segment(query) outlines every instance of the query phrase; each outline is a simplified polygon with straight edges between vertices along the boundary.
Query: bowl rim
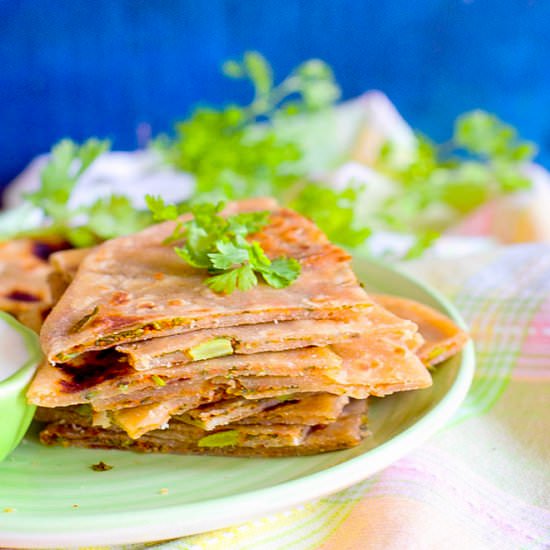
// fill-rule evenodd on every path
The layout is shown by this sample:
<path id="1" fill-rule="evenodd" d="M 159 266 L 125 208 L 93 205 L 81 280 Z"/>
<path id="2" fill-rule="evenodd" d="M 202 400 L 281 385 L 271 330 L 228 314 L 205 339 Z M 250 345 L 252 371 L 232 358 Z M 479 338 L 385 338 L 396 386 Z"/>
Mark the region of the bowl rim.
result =
<path id="1" fill-rule="evenodd" d="M 18 391 L 28 383 L 34 374 L 37 365 L 41 360 L 43 355 L 41 349 L 38 336 L 35 332 L 23 325 L 11 315 L 4 312 L 0 311 L 0 322 L 4 321 L 7 323 L 23 337 L 28 353 L 27 360 L 12 374 L 6 378 L 0 381 L 0 397 L 1 397 L 14 391 Z"/>

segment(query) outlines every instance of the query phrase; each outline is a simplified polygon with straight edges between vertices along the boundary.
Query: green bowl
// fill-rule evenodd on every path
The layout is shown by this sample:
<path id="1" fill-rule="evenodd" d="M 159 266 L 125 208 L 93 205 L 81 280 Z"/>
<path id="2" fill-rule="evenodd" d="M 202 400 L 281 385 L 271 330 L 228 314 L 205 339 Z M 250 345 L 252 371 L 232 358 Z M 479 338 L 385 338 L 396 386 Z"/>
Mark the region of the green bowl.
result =
<path id="1" fill-rule="evenodd" d="M 42 353 L 37 335 L 29 329 L 4 312 L 0 312 L 0 325 L 3 329 L 0 333 L 0 341 L 15 343 L 15 339 L 20 339 L 27 352 L 19 358 L 19 365 L 15 365 L 16 370 L 6 378 L 0 379 L 0 461 L 7 457 L 18 445 L 28 429 L 35 411 L 36 407 L 27 403 L 26 396 L 26 391 L 31 380 L 42 357 Z M 3 364 L 7 359 L 5 355 L 0 355 L 0 374 L 2 370 Z"/>

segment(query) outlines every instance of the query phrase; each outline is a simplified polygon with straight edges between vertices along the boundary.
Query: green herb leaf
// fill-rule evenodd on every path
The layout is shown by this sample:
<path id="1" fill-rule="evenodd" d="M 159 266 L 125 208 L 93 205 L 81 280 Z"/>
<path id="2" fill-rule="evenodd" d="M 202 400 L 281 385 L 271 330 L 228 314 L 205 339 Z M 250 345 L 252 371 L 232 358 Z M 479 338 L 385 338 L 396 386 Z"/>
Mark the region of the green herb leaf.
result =
<path id="1" fill-rule="evenodd" d="M 110 147 L 110 142 L 91 138 L 80 147 L 70 140 L 64 139 L 53 147 L 48 161 L 41 174 L 41 185 L 37 191 L 24 195 L 27 200 L 44 211 L 46 215 L 52 219 L 54 223 L 59 222 L 65 223 L 69 213 L 67 204 L 77 182 L 93 161 Z"/>
<path id="2" fill-rule="evenodd" d="M 162 197 L 147 194 L 145 197 L 145 201 L 147 206 L 151 212 L 154 220 L 155 221 L 159 222 L 177 219 L 179 214 L 177 206 L 174 204 L 167 205 Z"/>
<path id="3" fill-rule="evenodd" d="M 249 261 L 254 265 L 257 270 L 262 270 L 265 268 L 271 268 L 272 263 L 265 253 L 260 244 L 255 241 L 250 242 L 252 243 L 246 243 L 248 254 Z"/>
<path id="4" fill-rule="evenodd" d="M 281 258 L 271 261 L 257 241 L 248 241 L 246 237 L 257 232 L 269 222 L 269 212 L 265 211 L 239 214 L 225 217 L 219 215 L 225 203 L 192 204 L 190 208 L 194 218 L 175 227 L 173 236 L 167 238 L 167 243 L 173 242 L 175 238 L 184 239 L 183 246 L 173 248 L 180 258 L 193 267 L 206 270 L 212 275 L 204 281 L 215 292 L 230 294 L 236 290 L 245 291 L 259 284 L 256 273 L 260 273 L 267 284 L 276 288 L 286 287 L 296 279 L 300 272 L 300 263 L 293 259 Z M 157 213 L 170 212 L 163 200 L 149 200 L 148 205 Z"/>
<path id="5" fill-rule="evenodd" d="M 73 208 L 69 206 L 71 196 L 80 178 L 95 160 L 110 147 L 110 143 L 92 138 L 80 146 L 69 140 L 63 140 L 53 147 L 50 157 L 41 174 L 40 186 L 36 191 L 24 195 L 28 203 L 12 212 L 8 211 L 0 215 L 0 238 L 5 239 L 20 236 L 33 236 L 53 235 L 66 240 L 76 247 L 86 247 L 95 245 L 104 240 L 138 231 L 151 224 L 153 219 L 149 213 L 135 209 L 128 198 L 120 195 L 115 195 L 99 199 L 90 205 Z M 38 226 L 32 219 L 33 207 L 41 210 L 45 220 L 44 225 Z M 18 222 L 14 223 L 14 216 L 18 216 Z"/>
<path id="6" fill-rule="evenodd" d="M 227 61 L 223 67 L 224 73 L 233 78 L 248 78 L 255 90 L 254 100 L 247 106 L 231 105 L 222 109 L 200 108 L 188 119 L 176 125 L 176 138 L 171 141 L 156 141 L 155 148 L 176 168 L 193 174 L 196 180 L 195 201 L 213 201 L 222 199 L 236 199 L 254 196 L 273 196 L 286 206 L 296 196 L 306 175 L 304 161 L 304 143 L 284 131 L 285 120 L 299 113 L 304 117 L 303 125 L 308 126 L 308 117 L 328 111 L 341 94 L 330 67 L 320 60 L 309 60 L 299 66 L 277 85 L 273 81 L 273 71 L 266 59 L 257 52 L 247 52 L 241 61 Z M 337 230 L 332 213 L 333 206 L 328 199 L 318 212 L 329 206 L 315 221 L 332 237 L 342 235 L 336 242 L 361 242 L 367 233 L 359 229 L 352 209 L 343 216 L 341 211 L 335 215 L 340 220 L 340 226 Z M 311 195 L 315 196 L 315 190 L 323 193 L 326 188 L 310 182 Z M 343 232 L 344 217 L 349 221 L 351 213 L 353 230 L 348 228 Z M 313 207 L 305 199 L 294 206 L 306 206 L 309 215 Z M 151 206 L 152 212 L 162 212 L 163 204 Z M 247 226 L 242 220 L 238 220 L 237 226 Z M 247 227 L 248 233 L 258 231 Z M 188 250 L 184 255 L 194 258 Z M 256 227 L 263 225 L 261 220 Z"/>
<path id="7" fill-rule="evenodd" d="M 101 198 L 94 202 L 87 210 L 88 217 L 87 228 L 97 237 L 102 240 L 110 239 L 118 236 L 131 234 L 139 231 L 150 225 L 152 221 L 151 217 L 147 212 L 137 211 L 127 197 L 120 195 L 112 195 L 107 198 Z"/>
<path id="8" fill-rule="evenodd" d="M 233 60 L 227 60 L 222 66 L 222 71 L 224 75 L 233 78 L 244 78 L 245 74 L 241 64 Z"/>
<path id="9" fill-rule="evenodd" d="M 283 288 L 289 286 L 299 275 L 301 271 L 301 267 L 299 262 L 292 258 L 276 258 L 268 268 L 262 268 L 261 273 L 266 282 L 271 286 L 275 288 Z"/>
<path id="10" fill-rule="evenodd" d="M 257 212 L 242 213 L 231 216 L 227 219 L 228 227 L 228 231 L 236 235 L 242 235 L 244 236 L 255 233 L 264 227 L 268 224 L 270 214 L 269 211 L 255 211 Z"/>
<path id="11" fill-rule="evenodd" d="M 374 168 L 388 176 L 396 186 L 396 190 L 371 217 L 373 225 L 379 229 L 389 229 L 413 234 L 417 239 L 405 257 L 417 257 L 433 244 L 437 234 L 465 215 L 496 196 L 530 187 L 531 183 L 522 173 L 522 164 L 531 158 L 535 151 L 531 143 L 519 140 L 516 130 L 493 115 L 479 110 L 459 116 L 456 122 L 453 139 L 439 146 L 422 136 L 417 136 L 417 149 L 409 163 L 395 163 L 392 144 L 387 142 Z"/>
<path id="12" fill-rule="evenodd" d="M 409 260 L 418 258 L 428 249 L 433 245 L 440 235 L 438 232 L 427 230 L 427 231 L 418 236 L 417 236 L 416 240 L 406 253 L 404 259 Z"/>
<path id="13" fill-rule="evenodd" d="M 299 83 L 298 87 L 306 108 L 314 111 L 329 107 L 340 98 L 340 90 L 334 79 L 331 68 L 321 60 L 314 59 L 306 62 L 299 66 L 295 72 L 299 79 Z"/>
<path id="14" fill-rule="evenodd" d="M 367 239 L 371 232 L 370 228 L 356 222 L 355 208 L 361 189 L 350 186 L 340 191 L 313 183 L 307 183 L 299 192 L 295 198 L 291 201 L 290 206 L 311 219 L 322 229 L 330 240 L 352 247 L 358 246 Z"/>
<path id="15" fill-rule="evenodd" d="M 206 279 L 206 283 L 213 291 L 220 293 L 230 294 L 237 289 L 243 291 L 245 291 L 257 285 L 257 278 L 254 271 L 250 265 L 245 265 Z"/>
<path id="16" fill-rule="evenodd" d="M 489 158 L 503 158 L 517 162 L 529 159 L 535 154 L 535 146 L 528 142 L 519 142 L 516 130 L 511 126 L 501 121 L 495 116 L 480 110 L 476 110 L 462 115 L 456 120 L 454 138 L 455 143 L 473 153 L 483 155 Z"/>
<path id="17" fill-rule="evenodd" d="M 244 65 L 247 74 L 253 82 L 257 95 L 268 95 L 273 85 L 272 71 L 271 67 L 264 57 L 258 52 L 251 51 L 244 54 Z"/>
<path id="18" fill-rule="evenodd" d="M 220 241 L 222 240 L 216 242 L 215 247 L 219 252 L 207 253 L 213 268 L 217 270 L 226 270 L 232 267 L 236 264 L 240 264 L 247 261 L 249 257 L 249 253 L 248 249 L 237 245 L 230 241 Z"/>

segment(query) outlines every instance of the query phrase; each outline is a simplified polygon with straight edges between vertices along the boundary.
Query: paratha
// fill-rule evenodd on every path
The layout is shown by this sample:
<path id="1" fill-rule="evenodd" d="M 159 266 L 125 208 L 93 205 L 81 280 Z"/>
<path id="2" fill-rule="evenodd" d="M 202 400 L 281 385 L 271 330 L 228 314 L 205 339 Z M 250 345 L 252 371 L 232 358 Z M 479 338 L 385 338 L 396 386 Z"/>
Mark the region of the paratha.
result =
<path id="1" fill-rule="evenodd" d="M 269 225 L 253 236 L 271 258 L 285 256 L 296 258 L 301 263 L 302 273 L 288 288 L 278 289 L 262 284 L 245 292 L 238 291 L 228 295 L 215 293 L 204 284 L 206 272 L 186 265 L 164 241 L 173 231 L 175 222 L 165 222 L 135 234 L 110 240 L 92 250 L 83 260 L 73 280 L 48 317 L 41 332 L 42 346 L 49 360 L 58 364 L 84 351 L 104 349 L 129 342 L 201 329 L 299 319 L 339 319 L 350 311 L 361 312 L 373 307 L 373 302 L 359 284 L 351 268 L 349 255 L 331 243 L 313 223 L 293 211 L 277 208 L 272 211 Z M 226 212 L 242 212 L 257 209 L 257 201 L 243 201 L 229 206 Z"/>

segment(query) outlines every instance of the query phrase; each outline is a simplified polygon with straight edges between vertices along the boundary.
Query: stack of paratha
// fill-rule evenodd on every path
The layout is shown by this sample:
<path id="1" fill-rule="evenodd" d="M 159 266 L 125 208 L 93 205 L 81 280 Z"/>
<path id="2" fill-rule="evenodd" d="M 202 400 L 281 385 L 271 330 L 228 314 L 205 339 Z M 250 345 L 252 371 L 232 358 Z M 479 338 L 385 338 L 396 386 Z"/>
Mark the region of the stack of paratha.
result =
<path id="1" fill-rule="evenodd" d="M 366 401 L 369 395 L 380 396 L 429 386 L 432 380 L 419 352 L 432 364 L 460 347 L 466 337 L 452 323 L 430 310 L 414 309 L 417 304 L 399 301 L 388 307 L 411 309 L 422 321 L 431 313 L 425 327 L 429 341 L 425 341 L 414 322 L 394 315 L 365 292 L 352 272 L 349 255 L 329 242 L 313 223 L 265 198 L 229 204 L 224 214 L 270 209 L 270 223 L 251 238 L 259 242 L 269 257 L 295 257 L 301 264 L 301 276 L 284 290 L 264 285 L 226 295 L 213 292 L 203 283 L 208 273 L 185 264 L 164 241 L 174 230 L 173 221 L 157 225 L 131 236 L 111 240 L 86 253 L 58 252 L 54 261 L 59 280 L 69 284 L 43 325 L 41 339 L 48 361 L 42 365 L 29 390 L 29 400 L 40 406 L 37 418 L 47 423 L 40 434 L 43 443 L 167 452 L 278 456 L 316 453 L 358 445 L 366 432 Z"/>

